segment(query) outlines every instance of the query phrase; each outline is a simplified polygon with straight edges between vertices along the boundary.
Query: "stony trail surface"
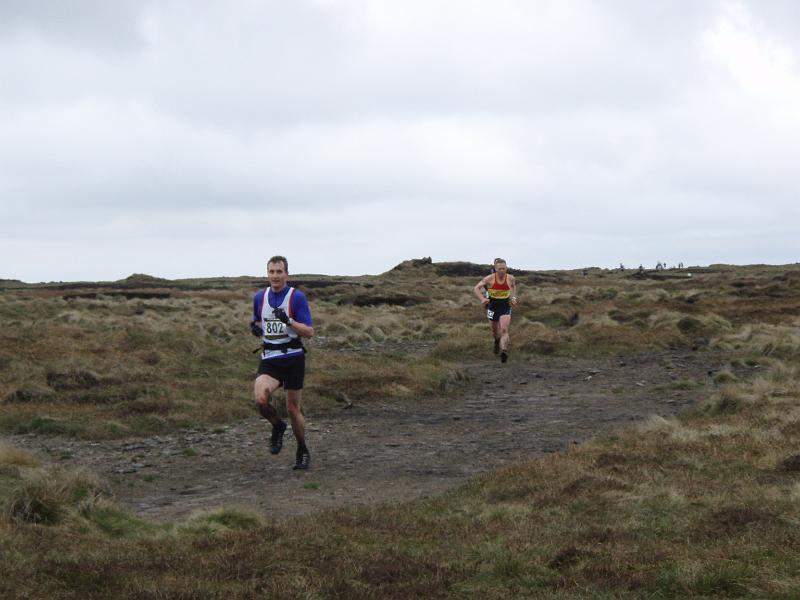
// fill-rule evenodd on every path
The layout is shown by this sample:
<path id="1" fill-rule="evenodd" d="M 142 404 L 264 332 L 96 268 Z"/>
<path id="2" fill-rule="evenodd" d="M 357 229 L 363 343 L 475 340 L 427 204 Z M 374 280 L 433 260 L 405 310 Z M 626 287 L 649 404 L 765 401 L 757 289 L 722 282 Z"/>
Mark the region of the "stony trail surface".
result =
<path id="1" fill-rule="evenodd" d="M 491 361 L 474 361 L 463 365 L 471 378 L 464 390 L 449 397 L 363 404 L 306 415 L 308 445 L 313 457 L 310 471 L 292 471 L 295 446 L 291 430 L 287 431 L 281 455 L 270 455 L 268 445 L 270 425 L 258 417 L 208 431 L 187 431 L 144 438 L 96 442 L 30 435 L 6 436 L 12 444 L 39 452 L 58 462 L 88 467 L 109 483 L 116 499 L 143 517 L 160 520 L 184 517 L 194 510 L 233 505 L 256 509 L 277 520 L 333 507 L 360 504 L 409 501 L 439 494 L 480 473 L 568 447 L 618 426 L 655 415 L 669 416 L 710 395 L 714 385 L 709 375 L 725 364 L 721 356 L 703 352 L 665 352 L 593 359 L 556 358 L 512 359 L 507 364 Z M 706 385 L 684 391 L 675 381 L 693 380 Z"/>

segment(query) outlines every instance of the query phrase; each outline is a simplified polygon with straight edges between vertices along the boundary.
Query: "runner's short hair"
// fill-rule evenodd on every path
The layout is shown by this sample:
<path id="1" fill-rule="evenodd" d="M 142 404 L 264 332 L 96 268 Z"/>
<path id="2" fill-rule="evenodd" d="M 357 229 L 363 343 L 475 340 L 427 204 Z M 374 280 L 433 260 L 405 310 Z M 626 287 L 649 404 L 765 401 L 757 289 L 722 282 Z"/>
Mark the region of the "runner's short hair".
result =
<path id="1" fill-rule="evenodd" d="M 499 257 L 494 259 L 493 264 L 496 265 L 499 263 L 503 263 L 506 264 L 506 260 L 502 258 Z"/>
<path id="2" fill-rule="evenodd" d="M 284 269 L 287 274 L 289 270 L 288 267 L 288 261 L 285 256 L 277 255 L 270 258 L 267 262 L 267 266 L 272 263 L 283 262 Z"/>

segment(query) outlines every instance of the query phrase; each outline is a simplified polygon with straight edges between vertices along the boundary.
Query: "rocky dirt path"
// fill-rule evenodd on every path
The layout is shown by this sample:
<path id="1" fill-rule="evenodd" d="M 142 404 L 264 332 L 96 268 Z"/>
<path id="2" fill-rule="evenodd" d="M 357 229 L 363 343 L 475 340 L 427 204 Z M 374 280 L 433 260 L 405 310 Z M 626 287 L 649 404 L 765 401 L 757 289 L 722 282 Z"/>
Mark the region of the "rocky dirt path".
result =
<path id="1" fill-rule="evenodd" d="M 8 438 L 12 444 L 45 453 L 52 460 L 89 467 L 110 483 L 117 500 L 148 519 L 171 519 L 184 516 L 194 510 L 229 505 L 248 506 L 280 519 L 332 507 L 354 504 L 408 501 L 441 493 L 478 473 L 565 448 L 618 425 L 655 415 L 671 415 L 711 393 L 713 384 L 709 375 L 725 363 L 721 357 L 705 353 L 652 353 L 633 356 L 595 359 L 543 358 L 532 361 L 512 360 L 508 363 L 477 361 L 464 365 L 472 378 L 465 392 L 445 399 L 366 404 L 307 415 L 308 439 L 313 461 L 311 471 L 293 472 L 294 442 L 289 430 L 282 454 L 273 457 L 268 451 L 269 425 L 257 417 L 209 432 L 190 431 L 134 440 L 91 442 L 23 435 Z M 705 383 L 705 387 L 682 391 L 672 383 L 688 379 Z"/>

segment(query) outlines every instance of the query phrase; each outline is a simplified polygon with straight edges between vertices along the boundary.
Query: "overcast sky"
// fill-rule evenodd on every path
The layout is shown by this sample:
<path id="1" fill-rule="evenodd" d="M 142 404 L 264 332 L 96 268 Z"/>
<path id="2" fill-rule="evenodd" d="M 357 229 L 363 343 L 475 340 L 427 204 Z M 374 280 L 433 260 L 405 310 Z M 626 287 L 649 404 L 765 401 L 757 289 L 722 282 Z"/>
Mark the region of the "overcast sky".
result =
<path id="1" fill-rule="evenodd" d="M 542 269 L 645 264 L 786 263 L 800 261 L 800 203 L 797 196 L 800 159 L 800 2 L 787 1 L 621 0 L 229 0 L 225 2 L 121 0 L 0 0 L 0 277 L 30 281 L 116 280 L 137 272 L 168 278 L 263 274 L 266 257 L 285 253 L 294 273 L 378 274 L 411 257 L 484 262 L 503 255 L 513 268 Z"/>

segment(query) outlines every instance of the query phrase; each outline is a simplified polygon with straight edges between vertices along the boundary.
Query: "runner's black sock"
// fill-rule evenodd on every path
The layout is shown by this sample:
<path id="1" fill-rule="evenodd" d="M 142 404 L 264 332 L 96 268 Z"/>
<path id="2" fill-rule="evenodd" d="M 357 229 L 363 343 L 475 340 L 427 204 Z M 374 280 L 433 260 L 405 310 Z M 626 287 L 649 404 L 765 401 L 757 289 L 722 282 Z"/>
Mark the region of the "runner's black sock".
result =
<path id="1" fill-rule="evenodd" d="M 269 404 L 265 404 L 256 403 L 257 407 L 259 411 L 263 418 L 264 418 L 274 425 L 281 422 L 276 410 Z"/>

